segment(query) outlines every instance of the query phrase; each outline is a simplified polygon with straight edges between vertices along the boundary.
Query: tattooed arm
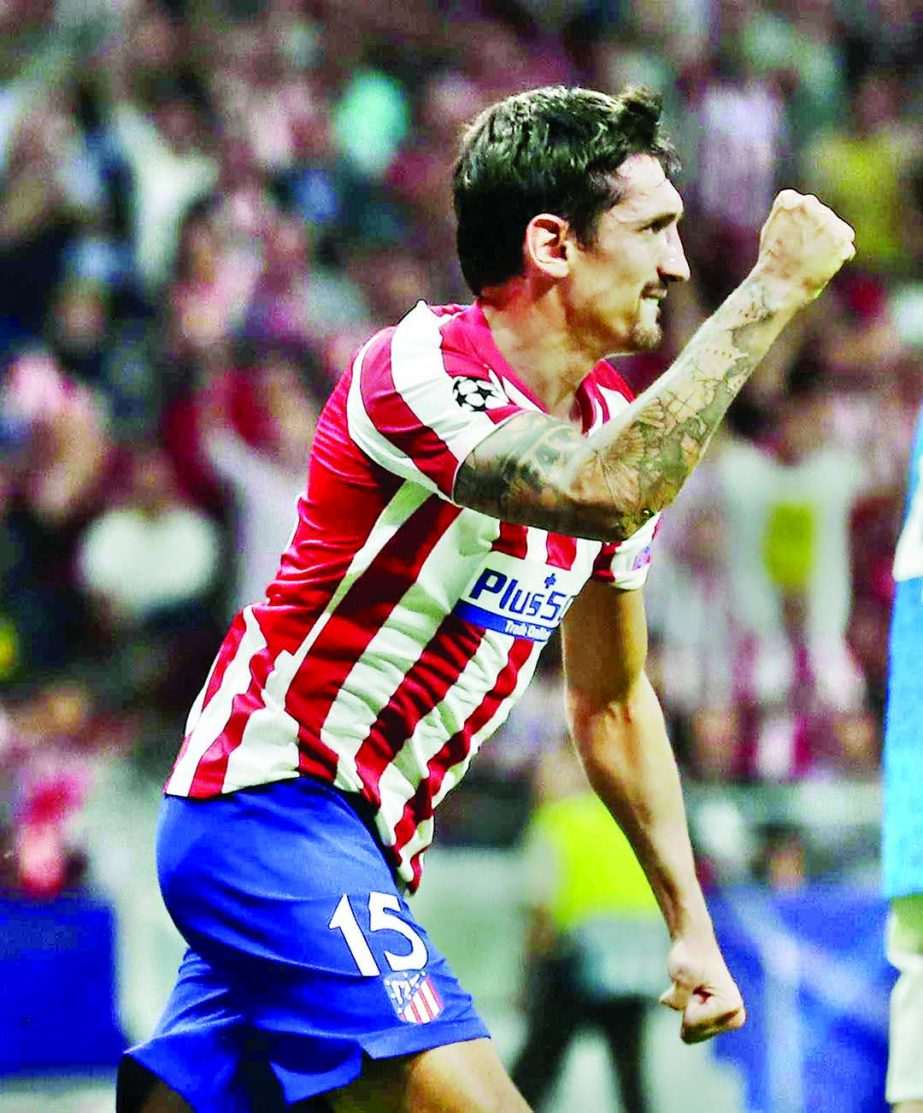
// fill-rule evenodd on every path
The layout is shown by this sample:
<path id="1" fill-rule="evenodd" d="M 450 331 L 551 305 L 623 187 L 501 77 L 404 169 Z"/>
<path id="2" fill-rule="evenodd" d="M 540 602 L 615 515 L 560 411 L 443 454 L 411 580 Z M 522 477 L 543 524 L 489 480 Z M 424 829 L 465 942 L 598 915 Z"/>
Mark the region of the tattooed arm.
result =
<path id="1" fill-rule="evenodd" d="M 543 414 L 524 414 L 509 421 L 474 450 L 459 470 L 453 495 L 458 502 L 505 520 L 607 541 L 623 539 L 672 501 L 702 456 L 727 409 L 784 327 L 803 306 L 813 300 L 852 252 L 852 230 L 816 200 L 785 191 L 778 197 L 761 235 L 759 261 L 749 276 L 701 327 L 669 370 L 618 417 L 588 438 L 567 423 Z"/>

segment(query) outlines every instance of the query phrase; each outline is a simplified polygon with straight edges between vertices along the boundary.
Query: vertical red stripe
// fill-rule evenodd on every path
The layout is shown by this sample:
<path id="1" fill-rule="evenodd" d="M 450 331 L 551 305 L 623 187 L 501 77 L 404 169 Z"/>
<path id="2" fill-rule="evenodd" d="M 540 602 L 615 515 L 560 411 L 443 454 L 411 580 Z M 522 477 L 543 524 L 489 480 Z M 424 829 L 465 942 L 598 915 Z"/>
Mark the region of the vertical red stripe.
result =
<path id="1" fill-rule="evenodd" d="M 389 330 L 386 343 L 375 342 L 366 352 L 361 369 L 357 369 L 360 376 L 360 389 L 364 407 L 375 428 L 389 440 L 443 491 L 447 496 L 451 495 L 455 477 L 460 462 L 434 430 L 427 426 L 407 404 L 394 382 L 392 370 L 392 352 L 393 330 Z M 441 359 L 440 349 L 433 349 L 432 358 Z"/>
<path id="2" fill-rule="evenodd" d="M 242 610 L 234 618 L 220 649 L 217 657 L 216 664 L 208 680 L 202 707 L 206 707 L 220 686 L 229 665 L 236 655 L 246 630 L 246 626 Z"/>
<path id="3" fill-rule="evenodd" d="M 380 779 L 383 772 L 411 736 L 419 723 L 447 694 L 475 654 L 483 638 L 483 631 L 450 613 L 444 619 L 424 651 L 408 672 L 379 715 L 357 753 L 356 761 L 366 796 L 377 808 L 380 804 Z"/>
<path id="4" fill-rule="evenodd" d="M 237 655 L 246 627 L 242 610 L 234 618 L 217 655 L 209 676 L 206 681 L 202 704 L 199 715 L 182 742 L 173 767 L 174 772 L 185 756 L 199 720 L 210 702 L 220 688 L 228 668 Z"/>
<path id="5" fill-rule="evenodd" d="M 550 566 L 566 570 L 572 569 L 577 555 L 577 543 L 574 538 L 559 534 L 549 533 L 546 540 L 547 561 Z"/>
<path id="6" fill-rule="evenodd" d="M 500 522 L 499 533 L 492 546 L 492 550 L 502 552 L 523 559 L 527 556 L 528 546 L 528 535 L 527 526 L 505 522 Z"/>
<path id="7" fill-rule="evenodd" d="M 303 746 L 299 747 L 299 756 L 298 771 L 302 774 L 315 777 L 320 780 L 332 783 L 336 778 L 338 763 L 338 754 L 318 739 L 310 739 L 310 751 Z"/>
<path id="8" fill-rule="evenodd" d="M 410 840 L 419 825 L 434 814 L 433 798 L 438 792 L 449 769 L 466 758 L 470 750 L 472 737 L 488 723 L 499 707 L 513 693 L 519 673 L 537 647 L 536 643 L 523 639 L 513 642 L 506 664 L 499 674 L 493 686 L 459 731 L 449 738 L 440 750 L 428 763 L 428 776 L 421 781 L 414 794 L 406 803 L 402 816 L 394 830 L 395 839 L 392 853 L 398 856 Z M 413 881 L 409 884 L 412 892 L 419 883 L 421 871 L 421 850 L 412 859 Z"/>
<path id="9" fill-rule="evenodd" d="M 286 710 L 302 725 L 301 736 L 304 744 L 311 750 L 320 739 L 324 722 L 347 677 L 407 591 L 417 579 L 424 563 L 443 534 L 462 510 L 433 495 L 420 506 L 386 544 L 367 570 L 351 587 L 328 620 L 302 665 L 290 688 L 286 701 Z"/>
<path id="10" fill-rule="evenodd" d="M 250 659 L 250 683 L 245 692 L 234 695 L 228 719 L 223 730 L 208 748 L 198 764 L 189 792 L 191 797 L 206 797 L 221 793 L 223 789 L 229 756 L 240 744 L 244 730 L 251 714 L 263 706 L 263 692 L 267 678 L 274 664 L 278 650 L 267 645 Z"/>

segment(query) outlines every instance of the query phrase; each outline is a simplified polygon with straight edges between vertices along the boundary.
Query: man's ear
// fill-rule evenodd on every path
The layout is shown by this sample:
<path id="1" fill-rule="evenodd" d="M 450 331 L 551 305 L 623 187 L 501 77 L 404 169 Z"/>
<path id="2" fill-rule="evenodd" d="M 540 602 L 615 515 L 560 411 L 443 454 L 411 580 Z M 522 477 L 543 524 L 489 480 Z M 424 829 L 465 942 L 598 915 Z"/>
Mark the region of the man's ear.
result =
<path id="1" fill-rule="evenodd" d="M 569 223 L 563 218 L 554 214 L 542 213 L 532 218 L 527 226 L 524 241 L 524 258 L 527 268 L 534 267 L 549 279 L 562 279 L 569 273 Z"/>

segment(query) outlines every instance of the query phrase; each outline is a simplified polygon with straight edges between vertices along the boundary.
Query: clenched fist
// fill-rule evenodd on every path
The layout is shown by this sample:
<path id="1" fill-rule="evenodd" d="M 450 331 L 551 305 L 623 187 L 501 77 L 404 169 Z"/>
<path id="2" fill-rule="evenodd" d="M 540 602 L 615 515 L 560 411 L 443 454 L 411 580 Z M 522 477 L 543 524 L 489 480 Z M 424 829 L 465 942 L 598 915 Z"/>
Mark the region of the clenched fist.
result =
<path id="1" fill-rule="evenodd" d="M 806 195 L 787 189 L 778 194 L 760 234 L 760 247 L 755 270 L 778 287 L 782 293 L 803 304 L 815 299 L 845 262 L 855 255 L 855 234 L 853 229 L 813 195 Z"/>
<path id="2" fill-rule="evenodd" d="M 660 1003 L 682 1014 L 681 1037 L 685 1043 L 697 1043 L 711 1038 L 719 1033 L 738 1029 L 745 1023 L 746 1013 L 740 993 L 713 939 L 703 943 L 692 938 L 679 938 L 674 941 L 668 960 L 668 971 L 673 985 L 660 996 Z"/>

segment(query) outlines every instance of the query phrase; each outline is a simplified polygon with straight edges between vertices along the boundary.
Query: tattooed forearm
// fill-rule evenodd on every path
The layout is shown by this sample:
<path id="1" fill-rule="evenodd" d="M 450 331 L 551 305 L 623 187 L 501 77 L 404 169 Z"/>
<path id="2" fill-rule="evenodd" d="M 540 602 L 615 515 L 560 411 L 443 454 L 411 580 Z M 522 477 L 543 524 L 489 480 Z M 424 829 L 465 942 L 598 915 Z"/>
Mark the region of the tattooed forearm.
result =
<path id="1" fill-rule="evenodd" d="M 591 439 L 604 458 L 603 470 L 614 493 L 621 496 L 623 506 L 630 507 L 630 496 L 634 496 L 635 508 L 627 513 L 638 521 L 670 504 L 700 459 L 729 407 L 789 318 L 769 306 L 763 287 L 756 281 L 741 287 L 699 330 L 669 370 L 619 418 L 618 427 L 610 425 Z"/>
<path id="2" fill-rule="evenodd" d="M 523 414 L 496 431 L 473 452 L 459 470 L 454 494 L 456 501 L 499 518 L 583 537 L 621 541 L 673 500 L 703 454 L 729 406 L 794 312 L 771 306 L 758 278 L 745 282 L 698 331 L 669 371 L 616 418 L 587 439 L 566 423 L 542 414 Z"/>
<path id="3" fill-rule="evenodd" d="M 581 507 L 572 504 L 572 474 L 593 461 L 594 453 L 587 440 L 568 424 L 539 413 L 523 414 L 493 434 L 471 453 L 458 472 L 454 493 L 455 501 L 503 520 L 534 525 L 563 532 L 580 526 Z"/>

